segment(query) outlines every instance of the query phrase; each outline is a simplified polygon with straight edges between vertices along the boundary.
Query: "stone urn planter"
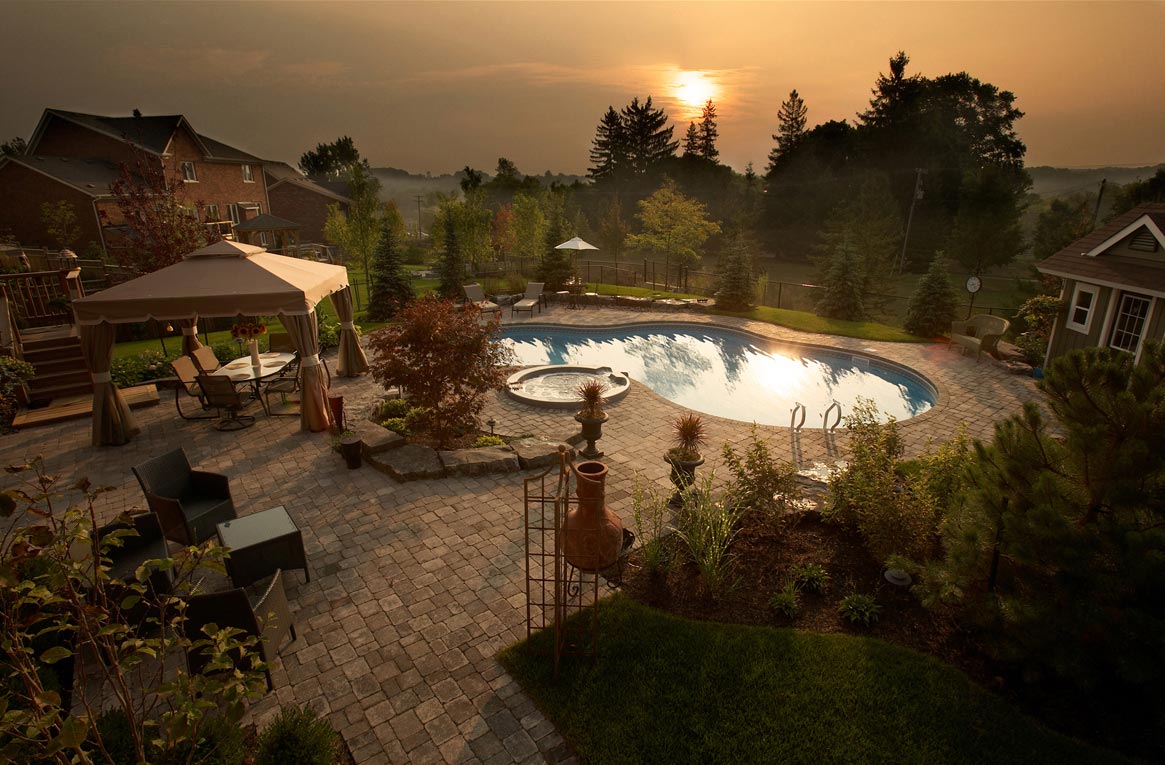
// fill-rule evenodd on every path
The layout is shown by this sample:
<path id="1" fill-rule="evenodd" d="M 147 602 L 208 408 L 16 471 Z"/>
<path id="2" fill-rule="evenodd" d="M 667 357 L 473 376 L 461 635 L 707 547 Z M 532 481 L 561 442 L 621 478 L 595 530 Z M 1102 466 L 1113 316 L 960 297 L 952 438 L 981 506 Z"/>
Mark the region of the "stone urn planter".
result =
<path id="1" fill-rule="evenodd" d="M 587 443 L 586 447 L 580 452 L 581 456 L 589 460 L 595 460 L 603 456 L 602 452 L 597 449 L 595 442 L 601 438 L 602 432 L 602 425 L 608 420 L 608 416 L 605 412 L 598 417 L 588 417 L 580 413 L 575 415 L 575 419 L 582 427 L 582 434 Z"/>
<path id="2" fill-rule="evenodd" d="M 673 450 L 665 456 L 665 460 L 671 467 L 670 478 L 676 489 L 669 501 L 670 505 L 674 507 L 682 506 L 683 501 L 683 493 L 695 485 L 695 474 L 697 467 L 704 463 L 704 458 L 698 453 L 694 459 L 686 459 L 679 456 Z"/>
<path id="3" fill-rule="evenodd" d="M 608 469 L 603 463 L 595 461 L 584 461 L 575 466 L 578 503 L 567 512 L 563 531 L 565 556 L 568 563 L 583 572 L 599 572 L 616 563 L 624 542 L 623 526 L 618 516 L 607 508 L 605 502 L 605 485 Z"/>
<path id="4" fill-rule="evenodd" d="M 362 449 L 363 445 L 362 438 L 358 435 L 349 433 L 342 436 L 339 442 L 339 451 L 344 458 L 347 465 L 348 469 L 357 469 L 361 467 L 362 463 Z"/>

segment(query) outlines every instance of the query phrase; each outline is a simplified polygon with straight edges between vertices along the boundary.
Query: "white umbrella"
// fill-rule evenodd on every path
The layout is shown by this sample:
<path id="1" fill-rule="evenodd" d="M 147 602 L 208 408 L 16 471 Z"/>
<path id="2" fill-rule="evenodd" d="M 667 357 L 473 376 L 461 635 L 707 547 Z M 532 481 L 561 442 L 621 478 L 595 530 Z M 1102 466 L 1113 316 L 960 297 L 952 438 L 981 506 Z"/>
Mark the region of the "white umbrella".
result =
<path id="1" fill-rule="evenodd" d="M 556 246 L 554 249 L 579 251 L 582 250 L 598 250 L 598 248 L 588 243 L 579 237 L 575 237 L 567 241 Z"/>

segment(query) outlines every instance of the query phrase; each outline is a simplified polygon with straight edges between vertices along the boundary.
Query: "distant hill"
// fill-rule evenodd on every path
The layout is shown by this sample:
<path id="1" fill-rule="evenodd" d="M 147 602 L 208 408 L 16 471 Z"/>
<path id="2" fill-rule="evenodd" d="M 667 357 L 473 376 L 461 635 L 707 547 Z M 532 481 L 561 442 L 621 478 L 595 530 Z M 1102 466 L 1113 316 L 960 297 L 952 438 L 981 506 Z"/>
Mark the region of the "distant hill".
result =
<path id="1" fill-rule="evenodd" d="M 1078 191 L 1096 192 L 1102 179 L 1107 179 L 1109 190 L 1115 185 L 1123 185 L 1151 177 L 1165 163 L 1160 165 L 1140 167 L 1118 167 L 1074 169 L 1040 166 L 1026 168 L 1033 181 L 1032 193 L 1042 197 L 1054 197 L 1068 195 Z"/>

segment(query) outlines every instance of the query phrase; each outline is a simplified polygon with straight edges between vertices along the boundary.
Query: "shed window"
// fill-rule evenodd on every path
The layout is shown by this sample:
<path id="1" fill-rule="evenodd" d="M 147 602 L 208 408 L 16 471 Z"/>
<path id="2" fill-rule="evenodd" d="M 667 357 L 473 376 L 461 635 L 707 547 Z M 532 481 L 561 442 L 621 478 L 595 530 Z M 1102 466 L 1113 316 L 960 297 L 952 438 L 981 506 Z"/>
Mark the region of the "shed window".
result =
<path id="1" fill-rule="evenodd" d="M 1076 284 L 1066 323 L 1067 328 L 1087 334 L 1089 330 L 1097 299 L 1099 289 L 1096 285 Z"/>
<path id="2" fill-rule="evenodd" d="M 1122 293 L 1117 314 L 1114 322 L 1109 344 L 1110 348 L 1136 354 L 1147 322 L 1151 301 L 1150 297 L 1128 293 Z"/>

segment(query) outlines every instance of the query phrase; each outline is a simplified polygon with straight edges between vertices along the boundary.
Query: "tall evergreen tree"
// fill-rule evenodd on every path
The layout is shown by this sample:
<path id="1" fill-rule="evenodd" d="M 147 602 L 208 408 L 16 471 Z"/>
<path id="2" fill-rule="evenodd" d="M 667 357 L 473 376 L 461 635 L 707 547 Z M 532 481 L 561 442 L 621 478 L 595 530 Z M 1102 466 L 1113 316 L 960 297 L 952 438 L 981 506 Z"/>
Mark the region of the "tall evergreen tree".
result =
<path id="1" fill-rule="evenodd" d="M 622 117 L 613 107 L 609 107 L 598 124 L 590 153 L 592 167 L 588 169 L 588 176 L 599 182 L 606 180 L 617 180 L 620 175 L 626 171 L 628 159 L 627 136 Z"/>
<path id="2" fill-rule="evenodd" d="M 414 296 L 412 286 L 402 267 L 402 248 L 405 231 L 405 223 L 394 202 L 388 202 L 381 223 L 381 232 L 379 242 L 373 258 L 368 312 L 368 317 L 375 321 L 387 321 Z"/>
<path id="3" fill-rule="evenodd" d="M 623 128 L 625 132 L 628 164 L 631 175 L 638 177 L 646 176 L 664 160 L 674 156 L 678 146 L 678 141 L 673 141 L 673 126 L 667 126 L 668 118 L 663 109 L 654 109 L 650 95 L 642 105 L 637 97 L 621 111 Z"/>
<path id="4" fill-rule="evenodd" d="M 563 283 L 572 275 L 573 266 L 569 252 L 556 249 L 556 246 L 571 238 L 567 228 L 565 201 L 561 192 L 552 192 L 546 199 L 547 206 L 546 217 L 547 221 L 542 260 L 537 274 L 545 285 L 545 289 L 556 291 L 562 288 Z"/>
<path id="5" fill-rule="evenodd" d="M 710 98 L 703 108 L 702 117 L 699 127 L 699 155 L 711 161 L 716 161 L 719 154 L 716 144 L 718 133 L 716 118 L 716 107 Z"/>
<path id="6" fill-rule="evenodd" d="M 442 251 L 437 262 L 437 268 L 440 280 L 438 287 L 439 295 L 448 298 L 458 298 L 461 294 L 465 272 L 466 258 L 457 223 L 457 209 L 463 204 L 458 202 L 447 202 L 438 213 L 442 226 Z"/>
<path id="7" fill-rule="evenodd" d="M 861 269 L 858 258 L 851 244 L 844 239 L 835 247 L 825 279 L 824 290 L 818 299 L 816 311 L 819 316 L 850 321 L 863 321 L 866 317 L 863 297 Z"/>
<path id="8" fill-rule="evenodd" d="M 778 115 L 778 132 L 771 137 L 777 142 L 769 155 L 768 172 L 772 173 L 781 158 L 793 150 L 801 140 L 805 133 L 807 121 L 807 107 L 795 88 L 790 93 L 788 100 L 782 102 Z"/>
<path id="9" fill-rule="evenodd" d="M 718 280 L 717 307 L 732 311 L 747 311 L 753 307 L 755 296 L 755 282 L 752 271 L 753 252 L 750 241 L 740 234 L 734 234 L 729 239 L 720 257 Z"/>
<path id="10" fill-rule="evenodd" d="M 856 196 L 843 202 L 831 213 L 816 249 L 823 256 L 817 259 L 826 271 L 830 266 L 836 249 L 844 241 L 848 241 L 857 256 L 863 302 L 868 311 L 879 302 L 873 295 L 888 295 L 891 291 L 891 272 L 902 245 L 903 223 L 885 178 L 871 173 L 863 182 Z"/>
<path id="11" fill-rule="evenodd" d="M 689 127 L 685 135 L 683 152 L 683 156 L 699 156 L 701 151 L 699 133 L 697 128 L 695 122 L 690 122 Z"/>
<path id="12" fill-rule="evenodd" d="M 914 293 L 910 299 L 904 324 L 905 330 L 921 337 L 933 337 L 944 335 L 950 331 L 957 300 L 955 290 L 949 280 L 949 266 L 941 252 L 936 253 L 927 272 L 917 285 Z"/>

